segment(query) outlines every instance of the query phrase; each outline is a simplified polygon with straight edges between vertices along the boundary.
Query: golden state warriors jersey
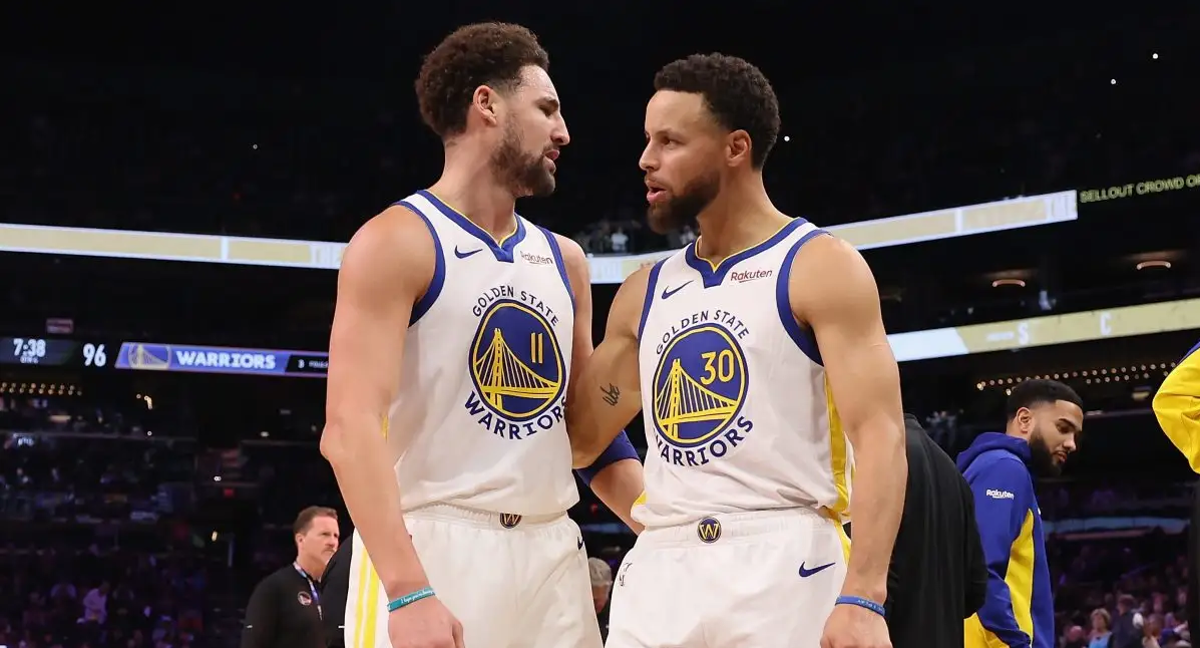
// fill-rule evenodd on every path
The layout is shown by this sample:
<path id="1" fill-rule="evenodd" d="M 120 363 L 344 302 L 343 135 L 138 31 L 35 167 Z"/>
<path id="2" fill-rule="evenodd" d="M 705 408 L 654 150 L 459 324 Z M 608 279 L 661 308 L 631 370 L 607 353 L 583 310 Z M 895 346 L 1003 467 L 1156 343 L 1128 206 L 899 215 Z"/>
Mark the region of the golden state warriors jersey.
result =
<path id="1" fill-rule="evenodd" d="M 787 286 L 793 259 L 807 241 L 826 233 L 803 219 L 795 219 L 766 241 L 714 265 L 697 256 L 695 243 L 651 268 L 639 331 L 639 356 L 644 421 L 649 449 L 645 463 L 645 493 L 633 510 L 633 518 L 649 527 L 692 523 L 714 514 L 802 507 L 823 508 L 842 516 L 848 507 L 852 458 L 849 443 L 839 424 L 814 336 L 793 318 Z"/>
<path id="2" fill-rule="evenodd" d="M 564 416 L 574 325 L 574 299 L 555 235 L 517 216 L 515 232 L 500 242 L 427 191 L 421 191 L 400 202 L 424 218 L 436 247 L 435 273 L 427 292 L 414 307 L 405 344 L 399 397 L 389 411 L 389 435 L 403 450 L 395 467 L 404 511 L 432 504 L 448 504 L 487 512 L 544 516 L 564 512 L 578 501 Z"/>

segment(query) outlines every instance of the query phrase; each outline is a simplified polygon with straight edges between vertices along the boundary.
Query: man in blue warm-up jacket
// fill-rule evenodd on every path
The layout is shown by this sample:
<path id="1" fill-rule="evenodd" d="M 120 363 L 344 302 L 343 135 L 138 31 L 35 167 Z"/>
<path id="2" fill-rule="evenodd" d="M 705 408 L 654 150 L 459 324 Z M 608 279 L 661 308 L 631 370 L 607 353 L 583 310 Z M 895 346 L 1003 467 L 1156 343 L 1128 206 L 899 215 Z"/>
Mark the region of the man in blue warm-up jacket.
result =
<path id="1" fill-rule="evenodd" d="M 965 648 L 1052 648 L 1055 644 L 1053 603 L 1040 514 L 1034 490 L 1033 476 L 1057 474 L 1068 457 L 1076 448 L 1076 435 L 1082 430 L 1083 416 L 1081 400 L 1070 387 L 1052 380 L 1028 380 L 1013 388 L 1006 404 L 1007 424 L 1005 433 L 984 433 L 956 460 L 974 495 L 976 517 L 988 570 L 988 585 L 984 606 L 964 623 Z"/>

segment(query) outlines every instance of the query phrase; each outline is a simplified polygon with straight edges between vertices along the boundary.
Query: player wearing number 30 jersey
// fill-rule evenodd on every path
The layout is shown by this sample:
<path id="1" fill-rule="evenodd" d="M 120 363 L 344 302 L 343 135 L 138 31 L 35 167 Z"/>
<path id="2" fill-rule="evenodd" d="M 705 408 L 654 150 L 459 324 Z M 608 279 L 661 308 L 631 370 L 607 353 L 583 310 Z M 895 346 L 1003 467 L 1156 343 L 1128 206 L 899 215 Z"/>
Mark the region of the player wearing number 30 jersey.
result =
<path id="1" fill-rule="evenodd" d="M 853 248 L 803 220 L 789 218 L 774 208 L 763 187 L 762 167 L 779 131 L 778 105 L 770 85 L 757 68 L 739 58 L 699 54 L 670 64 L 659 72 L 645 118 L 646 147 L 639 162 L 647 177 L 650 226 L 660 232 L 696 217 L 701 233 L 695 244 L 628 278 L 614 300 L 603 341 L 588 361 L 567 411 L 576 464 L 585 465 L 642 409 L 648 441 L 644 492 L 632 514 L 646 528 L 618 571 L 613 591 L 608 648 L 825 647 L 885 648 L 890 645 L 882 616 L 888 566 L 903 504 L 906 470 L 898 372 L 882 323 L 877 290 L 870 270 Z M 854 551 L 842 527 L 854 510 Z"/>

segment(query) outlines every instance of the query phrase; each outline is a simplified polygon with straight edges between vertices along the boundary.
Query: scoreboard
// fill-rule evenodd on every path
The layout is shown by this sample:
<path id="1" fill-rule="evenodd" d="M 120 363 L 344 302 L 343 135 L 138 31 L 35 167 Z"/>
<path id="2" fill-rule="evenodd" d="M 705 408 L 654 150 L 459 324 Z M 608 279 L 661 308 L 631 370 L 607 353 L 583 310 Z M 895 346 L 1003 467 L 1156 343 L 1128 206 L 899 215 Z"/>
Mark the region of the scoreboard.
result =
<path id="1" fill-rule="evenodd" d="M 89 370 L 126 370 L 310 377 L 326 377 L 328 365 L 328 354 L 319 352 L 205 346 L 90 339 L 72 339 L 35 336 L 0 338 L 0 365 L 18 365 L 84 369 Z"/>

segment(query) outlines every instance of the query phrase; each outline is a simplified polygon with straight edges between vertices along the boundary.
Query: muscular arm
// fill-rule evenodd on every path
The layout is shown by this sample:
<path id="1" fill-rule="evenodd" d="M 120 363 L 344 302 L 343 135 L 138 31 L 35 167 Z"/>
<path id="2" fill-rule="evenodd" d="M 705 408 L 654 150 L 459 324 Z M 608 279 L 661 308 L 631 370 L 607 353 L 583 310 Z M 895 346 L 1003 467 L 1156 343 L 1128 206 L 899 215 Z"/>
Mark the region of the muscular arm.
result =
<path id="1" fill-rule="evenodd" d="M 365 224 L 354 237 L 345 251 L 339 276 L 337 298 L 330 342 L 326 413 L 326 425 L 320 442 L 321 452 L 331 464 L 345 503 L 390 600 L 429 585 L 402 518 L 399 492 L 393 466 L 394 454 L 385 441 L 388 410 L 399 389 L 404 343 L 413 306 L 429 286 L 435 266 L 434 242 L 422 220 L 404 207 L 393 207 Z"/>
<path id="2" fill-rule="evenodd" d="M 574 467 L 579 468 L 591 465 L 641 408 L 638 362 L 638 327 L 645 297 L 649 268 L 644 268 L 630 276 L 618 290 L 610 309 L 604 338 L 589 358 L 580 363 L 576 386 L 568 396 L 567 425 L 571 440 Z"/>
<path id="3" fill-rule="evenodd" d="M 585 254 L 575 241 L 556 235 L 575 299 L 575 318 L 573 342 L 571 375 L 568 390 L 568 403 L 572 402 L 574 391 L 578 389 L 580 374 L 594 352 L 592 333 L 593 308 L 592 304 L 590 274 Z M 588 485 L 602 502 L 637 534 L 643 528 L 631 518 L 632 506 L 643 490 L 643 476 L 641 462 L 634 458 L 616 460 L 600 468 L 591 479 Z M 569 435 L 572 418 L 569 405 L 567 414 Z"/>
<path id="4" fill-rule="evenodd" d="M 789 294 L 794 315 L 800 323 L 809 327 L 817 339 L 836 413 L 854 450 L 855 474 L 850 508 L 853 512 L 854 538 L 842 594 L 862 597 L 881 602 L 885 600 L 887 571 L 901 516 L 907 477 L 907 464 L 898 370 L 882 321 L 878 292 L 872 273 L 860 254 L 847 243 L 832 237 L 820 236 L 808 242 L 796 255 L 789 280 Z"/>

